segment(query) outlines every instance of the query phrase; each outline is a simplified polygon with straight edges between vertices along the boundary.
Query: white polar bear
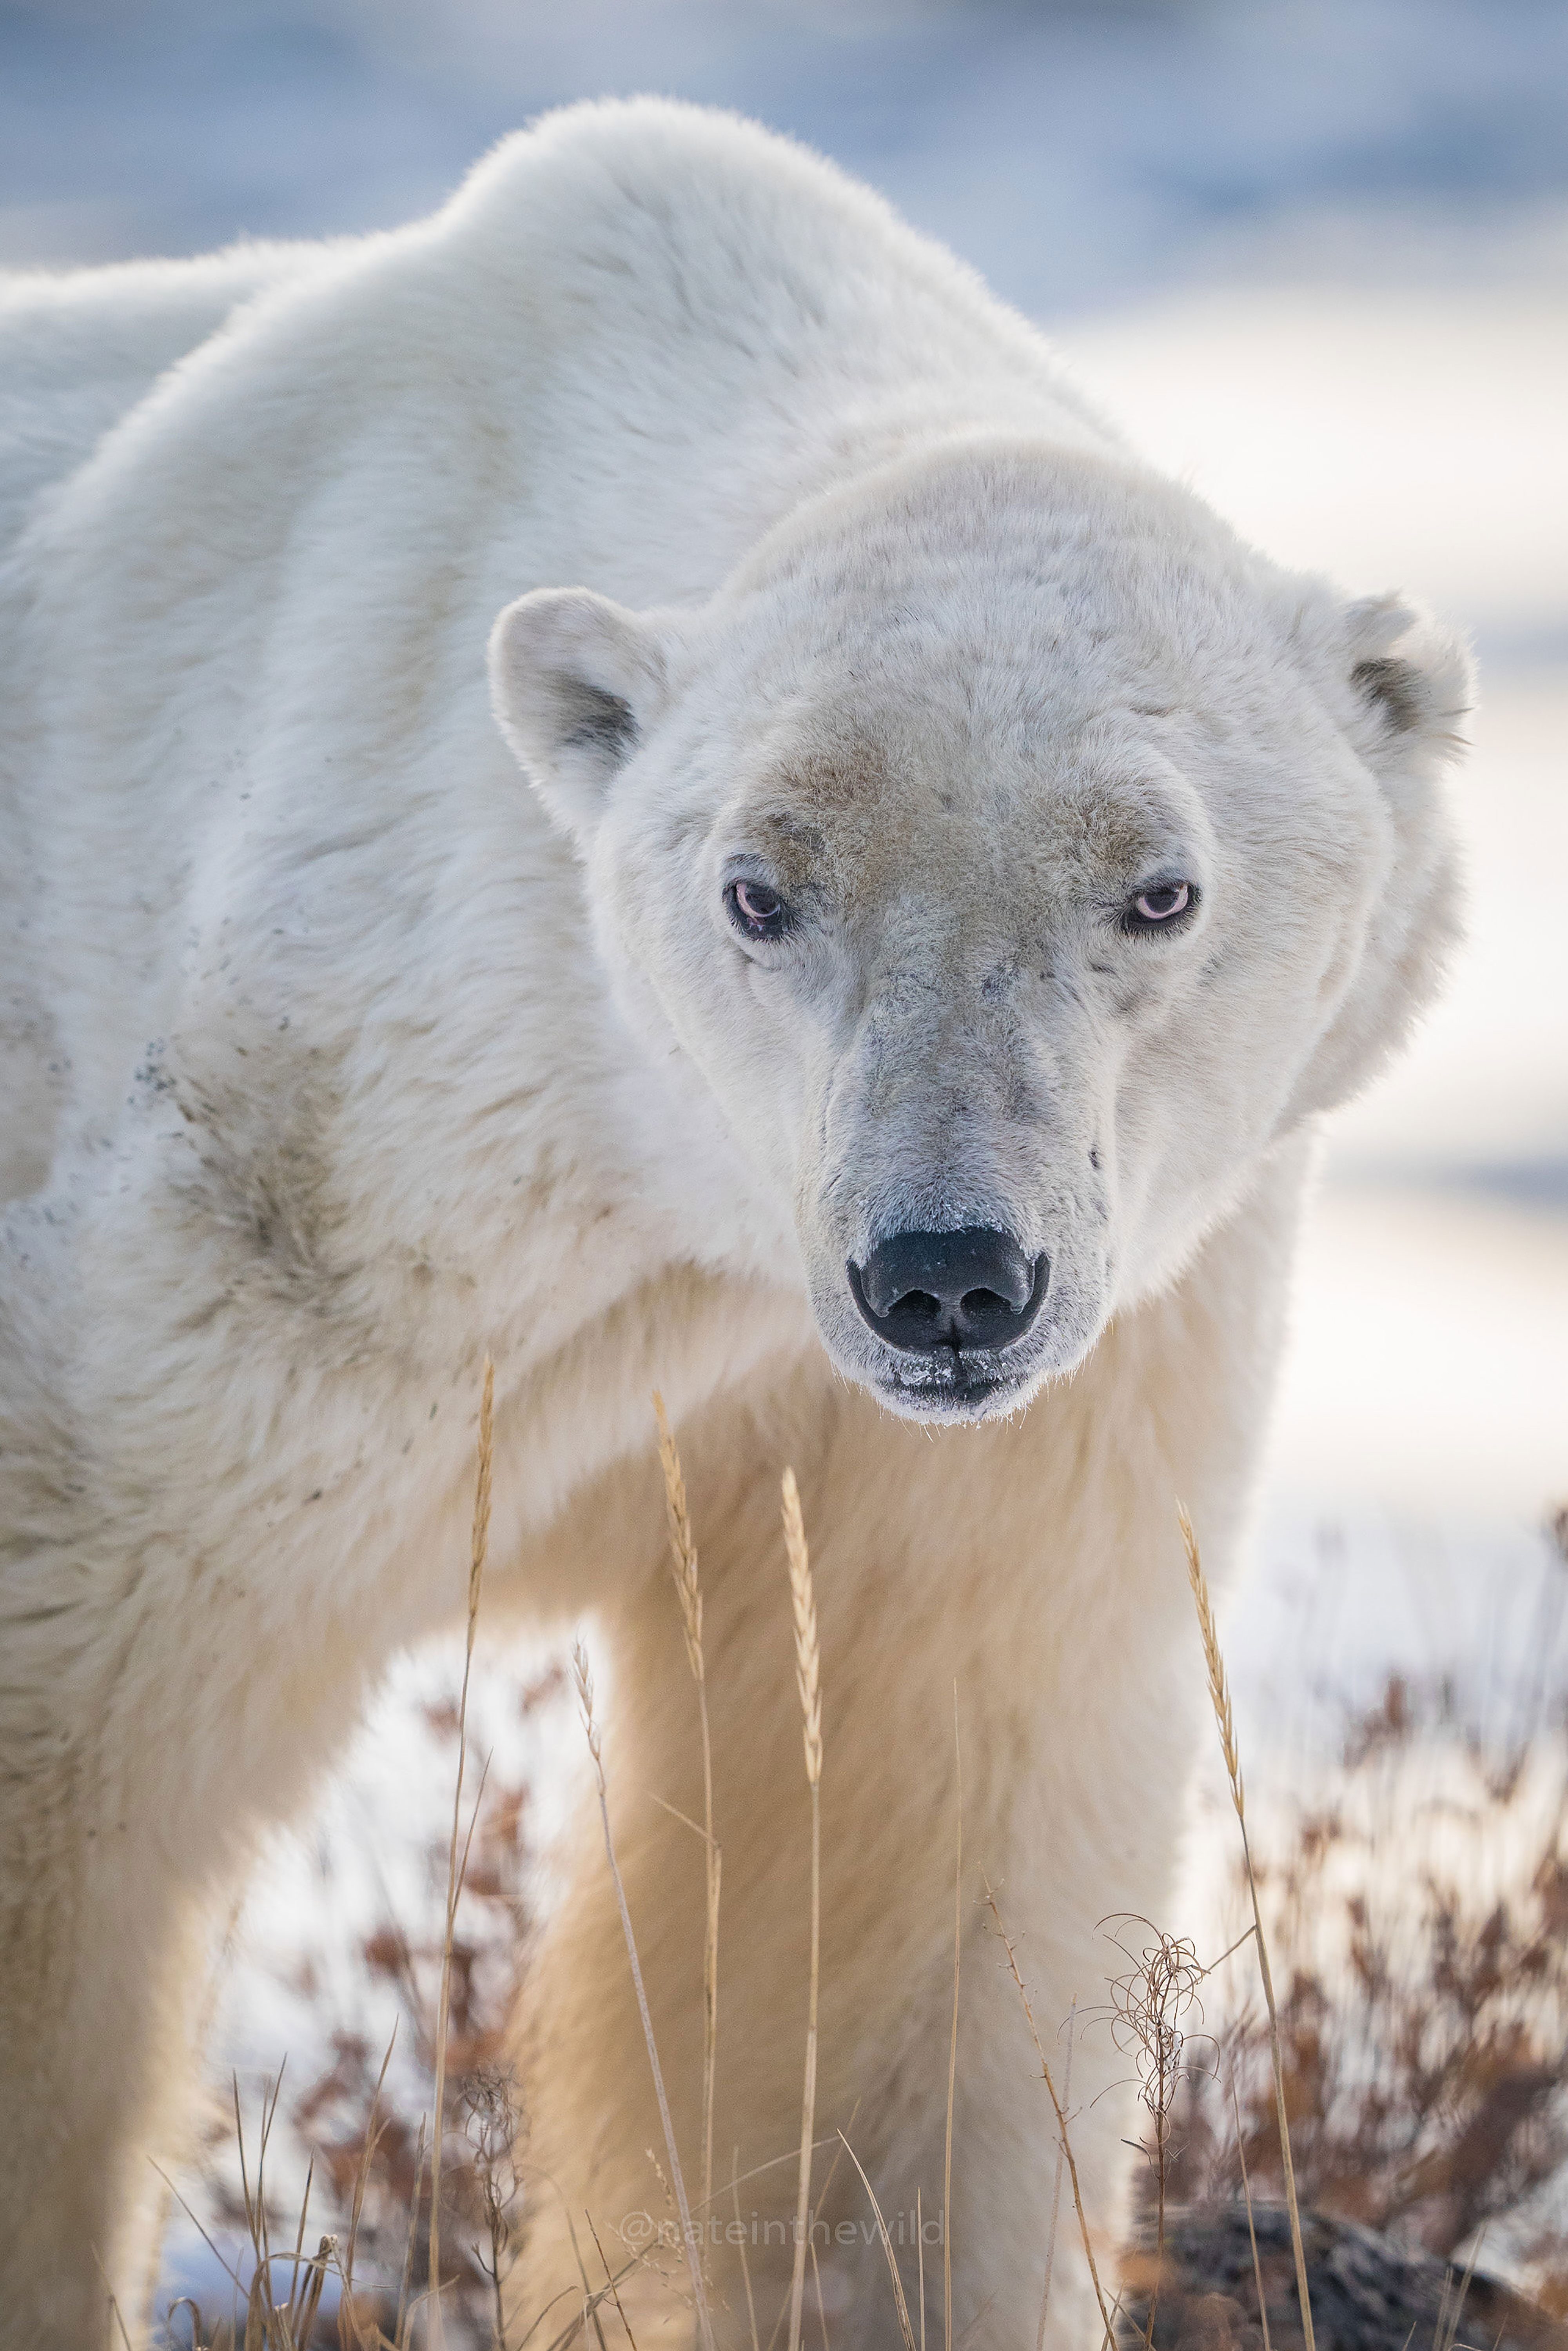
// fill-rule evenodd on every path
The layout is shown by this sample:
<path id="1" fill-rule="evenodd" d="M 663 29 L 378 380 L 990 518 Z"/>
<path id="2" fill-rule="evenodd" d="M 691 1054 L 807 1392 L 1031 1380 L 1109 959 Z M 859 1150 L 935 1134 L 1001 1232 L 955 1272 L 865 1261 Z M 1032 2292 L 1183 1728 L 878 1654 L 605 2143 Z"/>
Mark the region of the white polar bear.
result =
<path id="1" fill-rule="evenodd" d="M 1 2345 L 33 2351 L 105 2339 L 96 2251 L 134 2309 L 152 2146 L 176 2144 L 193 1956 L 214 1893 L 318 1777 L 384 1661 L 461 1604 L 479 1360 L 498 1366 L 494 1559 L 537 1616 L 601 1612 L 616 1657 L 607 1758 L 661 2047 L 688 2150 L 700 2082 L 701 1859 L 643 1791 L 692 1809 L 696 1741 L 663 1548 L 647 1397 L 661 1384 L 682 1428 L 703 1549 L 724 1886 L 718 2145 L 725 2174 L 786 2155 L 799 2128 L 807 1825 L 775 1498 L 793 1460 L 814 1540 L 827 1695 L 821 2122 L 848 2126 L 886 2210 L 940 2210 L 951 1958 L 955 1686 L 964 1745 L 965 1849 L 1000 1887 L 1046 2032 L 1102 1982 L 1103 1913 L 1164 1915 L 1198 1697 L 1172 1501 L 1185 1495 L 1221 1578 L 1247 1519 L 1312 1123 L 1397 1043 L 1454 931 L 1454 880 L 1437 783 L 1469 685 L 1456 643 L 1406 610 L 1284 576 L 1122 446 L 1028 328 L 873 197 L 807 153 L 729 117 L 645 100 L 570 110 L 497 151 L 434 220 L 358 244 L 14 284 L 3 309 L 11 538 L 4 572 L 5 1223 L 0 1268 Z M 650 2204 L 651 2092 L 601 1857 L 591 1844 L 539 1963 L 528 2114 L 538 2170 L 611 2227 Z M 967 1886 L 951 2241 L 956 2327 L 980 2345 L 1033 2339 L 1054 2137 L 1020 2019 L 974 1904 Z M 1091 2218 L 1113 2241 L 1127 2177 L 1114 2053 L 1091 2032 L 1075 2057 L 1076 2147 Z M 826 2204 L 840 2350 L 896 2340 L 887 2284 L 846 2164 Z M 754 2290 L 779 2292 L 789 2165 L 749 2182 Z M 518 2313 L 576 2277 L 543 2191 Z M 1062 2253 L 1051 2339 L 1095 2339 L 1084 2265 Z M 727 2343 L 744 2307 L 725 2247 L 709 2249 Z"/>

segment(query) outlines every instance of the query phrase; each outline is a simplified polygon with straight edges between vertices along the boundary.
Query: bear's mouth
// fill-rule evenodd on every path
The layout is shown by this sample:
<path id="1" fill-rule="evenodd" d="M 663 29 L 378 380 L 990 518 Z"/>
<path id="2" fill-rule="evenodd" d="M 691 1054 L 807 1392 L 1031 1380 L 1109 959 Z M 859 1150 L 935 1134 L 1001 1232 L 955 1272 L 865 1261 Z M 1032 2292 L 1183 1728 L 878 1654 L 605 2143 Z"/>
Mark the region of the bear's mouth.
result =
<path id="1" fill-rule="evenodd" d="M 930 1422 L 977 1422 L 1016 1408 L 1026 1400 L 1033 1381 L 1028 1374 L 967 1364 L 956 1353 L 947 1359 L 947 1366 L 930 1365 L 922 1377 L 913 1378 L 898 1370 L 876 1374 L 867 1384 L 904 1417 Z"/>

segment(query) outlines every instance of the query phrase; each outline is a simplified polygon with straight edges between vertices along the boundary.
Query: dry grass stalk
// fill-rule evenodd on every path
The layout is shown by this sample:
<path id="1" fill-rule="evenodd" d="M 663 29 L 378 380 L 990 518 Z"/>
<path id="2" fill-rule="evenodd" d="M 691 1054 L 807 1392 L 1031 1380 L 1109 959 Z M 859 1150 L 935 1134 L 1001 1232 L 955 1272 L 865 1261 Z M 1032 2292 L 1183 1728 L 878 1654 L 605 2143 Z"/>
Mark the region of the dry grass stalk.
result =
<path id="1" fill-rule="evenodd" d="M 297 2230 L 289 2296 L 292 2304 L 298 2290 L 304 2236 L 314 2178 L 314 2158 L 308 2165 Z"/>
<path id="2" fill-rule="evenodd" d="M 1271 2351 L 1269 2318 L 1257 2238 L 1254 2210 L 1246 2163 L 1244 2138 L 1239 2106 L 1233 2076 L 1230 2085 L 1244 2200 L 1246 2210 L 1259 2309 L 1263 2351 Z"/>
<path id="3" fill-rule="evenodd" d="M 244 2215 L 252 2247 L 254 2265 L 252 2283 L 248 2296 L 246 2331 L 248 2338 L 256 2324 L 258 2312 L 264 2313 L 270 2280 L 265 2186 L 266 2156 L 272 2116 L 281 2089 L 281 2072 L 269 2095 L 264 2088 L 256 2197 L 252 2195 L 248 2176 L 237 2074 L 231 2080 Z"/>
<path id="4" fill-rule="evenodd" d="M 193 2051 L 207 2053 L 229 1962 L 246 1904 L 246 1892 L 243 1886 L 232 1897 L 225 1928 L 214 1950 L 191 2038 Z M 151 2227 L 151 2241 L 162 2252 L 172 2216 L 175 2199 L 171 2184 L 161 2174 L 158 2204 Z M 161 2261 L 155 2258 L 149 2265 L 139 2339 L 152 2339 L 157 2320 L 156 2304 L 161 2274 Z"/>
<path id="5" fill-rule="evenodd" d="M 232 2082 L 246 2222 L 251 2241 L 254 2266 L 246 2312 L 246 2343 L 248 2351 L 253 2342 L 259 2347 L 288 2339 L 274 2301 L 271 2271 L 274 2258 L 270 2245 L 265 2177 L 269 2138 L 281 2093 L 281 2069 L 267 2094 L 264 2092 L 255 2191 L 251 2189 L 246 2162 L 237 2076 Z M 300 2226 L 303 2230 L 305 2214 L 302 2210 Z"/>
<path id="6" fill-rule="evenodd" d="M 356 2316 L 353 2294 L 354 2270 L 365 2197 L 372 2161 L 387 2125 L 380 2116 L 381 2103 L 396 2037 L 395 2025 L 378 2074 L 354 2181 L 346 2252 L 340 2261 L 341 2291 L 338 2316 L 340 2341 L 345 2351 L 360 2351 L 363 2339 Z M 302 2208 L 298 2235 L 302 2239 L 305 2217 Z M 308 2338 L 303 2335 L 297 2338 L 302 2345 Z M 298 2263 L 298 2241 L 295 2252 Z"/>
<path id="7" fill-rule="evenodd" d="M 820 1652 L 812 1580 L 797 1484 L 792 1468 L 786 1468 L 782 1479 L 782 1516 L 793 1603 L 798 1686 L 802 1709 L 804 1751 L 808 1782 L 814 1789 L 820 1784 L 822 1758 L 821 1719 Z"/>
<path id="8" fill-rule="evenodd" d="M 1037 2334 L 1037 2351 L 1044 2351 L 1059 2223 L 1061 2193 L 1064 2167 L 1064 2146 L 1059 2139 L 1055 2168 L 1040 2313 Z M 1068 2044 L 1062 2094 L 1064 2106 L 1070 2107 L 1073 2053 L 1076 2033 L 1077 2004 L 1075 1996 L 1071 2005 L 1068 2024 Z"/>
<path id="9" fill-rule="evenodd" d="M 713 2196 L 713 2147 L 716 2057 L 719 1917 L 722 1855 L 715 1837 L 712 1755 L 702 1631 L 703 1600 L 682 1468 L 661 1395 L 655 1390 L 653 1399 L 659 1432 L 659 1454 L 664 1477 L 673 1577 L 681 1606 L 689 1664 L 697 1691 L 703 1759 L 706 1907 L 704 1984 L 705 2012 L 702 2207 L 706 2212 Z"/>
<path id="10" fill-rule="evenodd" d="M 301 2346 L 309 2345 L 315 2330 L 317 2317 L 329 2270 L 336 2255 L 337 2241 L 330 2235 L 323 2235 L 319 2241 L 317 2255 L 306 2267 L 306 2287 L 300 2300 L 299 2314 L 293 2329 L 296 2342 Z"/>
<path id="11" fill-rule="evenodd" d="M 810 2247 L 813 2279 L 819 2316 L 819 2325 L 824 2351 L 831 2351 L 825 2304 L 816 2245 L 813 2235 Z"/>
<path id="12" fill-rule="evenodd" d="M 864 2187 L 873 2212 L 892 2279 L 898 2318 L 904 2351 L 915 2351 L 915 2344 L 901 2276 L 889 2233 L 877 2198 L 867 2175 L 846 2137 L 842 2142 Z"/>
<path id="13" fill-rule="evenodd" d="M 603 1834 L 656 2095 L 703 2350 L 715 2351 L 714 2335 L 695 2236 L 656 2045 L 633 1929 L 611 1828 L 600 1731 L 594 1717 L 592 1682 L 586 1652 L 580 1641 L 574 1646 L 572 1671 L 588 1745 L 594 1770 Z"/>
<path id="14" fill-rule="evenodd" d="M 962 1914 L 962 1777 L 957 1683 L 954 1681 L 954 1710 L 956 1786 L 955 1916 L 953 1990 L 945 2131 L 943 2219 L 942 2227 L 944 2282 L 945 2351 L 953 2351 L 953 2329 L 951 2260 L 951 2183 L 960 1979 Z M 922 2301 L 922 2325 L 925 2319 Z"/>
<path id="15" fill-rule="evenodd" d="M 842 2134 L 836 2130 L 831 2135 L 813 2143 L 813 2156 L 831 2145 L 832 2156 L 821 2192 L 817 2208 L 819 2212 L 829 2204 L 838 2168 L 843 2155 Z M 742 2182 L 759 2176 L 784 2162 L 799 2162 L 798 2153 L 775 2158 L 740 2176 Z M 766 2351 L 774 2351 L 785 2325 L 789 2305 L 787 2301 L 781 2304 Z M 856 2098 L 846 2129 L 853 2130 L 862 2101 Z"/>
<path id="16" fill-rule="evenodd" d="M 394 2351 L 408 2351 L 408 2328 L 412 2324 L 410 2288 L 417 2236 L 417 2227 L 424 2163 L 426 2119 L 422 2116 L 419 2123 L 403 2261 L 401 2274 L 394 2333 Z"/>
<path id="17" fill-rule="evenodd" d="M 131 2341 L 125 2321 L 95 2243 L 91 2248 L 94 2262 L 105 2288 L 106 2299 L 106 2316 L 113 2319 L 125 2351 L 131 2351 Z"/>
<path id="18" fill-rule="evenodd" d="M 154 2161 L 152 2166 L 169 2191 L 172 2199 L 178 2204 L 197 2231 L 219 2267 L 223 2269 L 237 2294 L 241 2287 L 238 2274 L 224 2255 L 199 2217 L 165 2171 Z M 165 2316 L 172 2319 L 172 2312 L 183 2304 L 192 2311 L 193 2338 L 196 2331 L 198 2314 L 187 2297 L 181 2297 Z M 93 2256 L 108 2292 L 108 2282 L 98 2250 L 93 2246 Z"/>
<path id="19" fill-rule="evenodd" d="M 637 2351 L 635 2339 L 620 2297 L 616 2273 L 612 2271 L 591 2213 L 585 2209 L 584 2217 L 595 2244 L 607 2283 L 602 2291 L 612 2301 L 632 2351 Z M 498 2342 L 497 2351 L 505 2351 L 505 2345 Z"/>
<path id="20" fill-rule="evenodd" d="M 461 1887 L 459 1859 L 460 1818 L 466 1754 L 466 1714 L 479 1602 L 490 1521 L 493 1459 L 494 1364 L 486 1357 L 479 1415 L 477 1475 L 472 1534 L 465 1652 L 459 1705 L 457 1764 L 449 1851 L 445 1917 L 436 2021 L 431 2156 L 431 2211 L 429 2235 L 429 2332 L 433 2351 L 442 2351 L 444 2340 L 440 2279 L 440 2201 L 444 2115 L 455 1921 Z"/>
<path id="21" fill-rule="evenodd" d="M 738 2195 L 738 2147 L 732 2150 L 731 2192 L 735 2223 L 742 2231 L 739 2245 L 740 2260 L 747 2314 L 750 2351 L 760 2351 L 754 2298 L 750 2276 L 745 2231 Z"/>
<path id="22" fill-rule="evenodd" d="M 801 1708 L 804 1754 L 811 1806 L 811 1842 L 809 2011 L 802 2103 L 802 2121 L 788 2351 L 800 2351 L 805 2261 L 810 2224 L 810 2198 L 817 2075 L 821 1906 L 821 1841 L 820 1787 L 822 1760 L 820 1650 L 812 1580 L 797 1484 L 792 1468 L 785 1468 L 782 1479 L 782 1517 L 793 1607 L 797 1679 Z"/>
<path id="23" fill-rule="evenodd" d="M 1457 2336 L 1464 2308 L 1486 2233 L 1484 2227 L 1471 2248 L 1456 2292 L 1452 2290 L 1453 2273 L 1451 2266 L 1445 2280 L 1443 2303 L 1448 2306 L 1439 2320 L 1437 2335 L 1436 2351 L 1456 2351 Z"/>
<path id="24" fill-rule="evenodd" d="M 1244 1794 L 1228 1687 L 1214 1615 L 1195 1532 L 1186 1509 L 1178 1501 L 1177 1515 L 1206 1661 L 1209 1693 L 1238 1822 L 1253 1918 L 1253 1930 L 1268 2018 L 1282 2170 L 1290 2220 L 1305 2351 L 1316 2350 L 1287 2111 L 1284 2075 L 1275 1996 L 1246 1823 Z"/>
<path id="25" fill-rule="evenodd" d="M 984 1878 L 987 1904 L 992 1914 L 1022 2006 L 1042 2075 L 1057 2121 L 1060 2143 L 1066 2159 L 1082 2239 L 1101 2317 L 1106 2351 L 1115 2351 L 1116 2340 L 1111 2314 L 1103 2294 L 1083 2204 L 1076 2162 L 1071 2148 L 1065 2111 L 1055 2086 L 1032 2012 L 1032 2006 L 1017 1963 L 1015 1947 L 1008 1935 L 988 1878 Z"/>
<path id="26" fill-rule="evenodd" d="M 603 2292 L 596 2293 L 590 2283 L 570 2210 L 567 2209 L 564 2216 L 582 2291 L 581 2327 L 585 2337 L 591 2325 L 601 2351 L 608 2351 L 599 2311 L 599 2305 L 603 2297 Z"/>
<path id="27" fill-rule="evenodd" d="M 923 2204 L 920 2188 L 917 2182 L 916 2191 L 917 2296 L 920 2317 L 920 2351 L 926 2351 L 926 2323 L 925 2282 Z"/>
<path id="28" fill-rule="evenodd" d="M 510 2073 L 500 2066 L 476 2066 L 465 2085 L 464 2098 L 467 2110 L 465 2128 L 474 2157 L 473 2169 L 489 2246 L 489 2259 L 477 2244 L 471 2248 L 475 2260 L 490 2284 L 492 2351 L 506 2351 L 503 2301 L 504 2264 L 511 2239 L 510 2211 L 518 2186 L 516 2152 L 517 2123 Z"/>
<path id="29" fill-rule="evenodd" d="M 632 2255 L 612 2273 L 607 2269 L 607 2284 L 591 2292 L 576 2314 L 549 2342 L 548 2351 L 568 2351 L 607 2300 L 614 2302 L 625 2325 L 624 2310 L 620 2307 L 619 2284 L 633 2272 L 643 2266 L 649 2257 L 646 2248 Z M 561 2301 L 577 2298 L 577 2289 L 567 2287 L 551 2297 L 519 2340 L 516 2351 L 527 2351 L 551 2310 Z M 628 2338 L 636 2351 L 635 2339 L 627 2326 Z M 663 2185 L 664 2176 L 660 2169 L 658 2175 Z"/>
<path id="30" fill-rule="evenodd" d="M 314 2176 L 313 2164 L 308 2173 L 292 2252 L 271 2250 L 265 2184 L 267 2147 L 280 2096 L 282 2073 L 264 2089 L 258 2161 L 254 2192 L 250 2185 L 236 2075 L 232 2084 L 244 2218 L 252 2246 L 253 2272 L 248 2290 L 166 2173 L 153 2165 L 172 2200 L 179 2203 L 233 2284 L 236 2300 L 245 2294 L 244 2343 L 247 2351 L 304 2351 L 313 2334 L 328 2274 L 336 2273 L 341 2287 L 338 2318 L 339 2340 L 351 2351 L 362 2351 L 363 2339 L 355 2316 L 352 2299 L 353 2245 L 343 2257 L 336 2235 L 322 2235 L 315 2256 L 304 2255 L 304 2234 Z M 187 2297 L 179 2297 L 165 2315 L 171 2331 L 174 2311 L 183 2308 L 189 2314 L 193 2351 L 200 2346 L 202 2328 L 198 2307 Z M 287 2300 L 280 2306 L 272 2287 L 272 2265 L 284 2261 L 292 2264 Z M 130 2351 L 123 2318 L 111 2293 L 109 2308 Z M 211 2339 L 235 2346 L 233 2326 Z M 356 2210 L 370 2158 L 368 2152 L 361 2160 Z M 379 2095 L 387 2069 L 384 2062 L 377 2087 Z"/>

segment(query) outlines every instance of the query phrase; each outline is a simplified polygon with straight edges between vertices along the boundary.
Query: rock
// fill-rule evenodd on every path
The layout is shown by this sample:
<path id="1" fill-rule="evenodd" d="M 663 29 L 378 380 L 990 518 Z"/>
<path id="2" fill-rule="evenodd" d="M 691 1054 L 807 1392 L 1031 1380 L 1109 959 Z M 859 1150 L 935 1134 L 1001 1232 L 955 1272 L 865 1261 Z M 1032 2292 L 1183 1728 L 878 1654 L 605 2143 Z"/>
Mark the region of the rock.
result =
<path id="1" fill-rule="evenodd" d="M 1309 2211 L 1301 2220 L 1317 2351 L 1430 2351 L 1455 2345 L 1462 2351 L 1568 2351 L 1568 2328 L 1503 2283 L 1479 2272 L 1465 2285 L 1461 2272 L 1428 2254 L 1409 2252 L 1375 2229 Z M 1155 2351 L 1260 2351 L 1263 2341 L 1246 2208 L 1239 2203 L 1174 2209 L 1167 2216 L 1166 2259 L 1154 2329 Z M 1259 2203 L 1253 2208 L 1272 2351 L 1300 2351 L 1302 2341 L 1288 2214 L 1282 2205 Z M 1145 2335 L 1154 2268 L 1152 2223 L 1145 2242 L 1124 2267 L 1123 2344 L 1129 2346 Z"/>

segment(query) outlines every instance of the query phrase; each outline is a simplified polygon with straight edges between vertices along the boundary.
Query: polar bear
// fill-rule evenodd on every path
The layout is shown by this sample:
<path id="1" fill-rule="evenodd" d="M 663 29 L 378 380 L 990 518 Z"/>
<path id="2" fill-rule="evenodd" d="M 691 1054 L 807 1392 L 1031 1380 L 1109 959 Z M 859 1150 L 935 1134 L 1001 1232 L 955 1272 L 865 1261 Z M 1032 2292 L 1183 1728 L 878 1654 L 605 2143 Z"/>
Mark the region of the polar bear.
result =
<path id="1" fill-rule="evenodd" d="M 702 1552 L 724 1902 L 716 2146 L 741 2171 L 752 2290 L 770 2328 L 799 2126 L 809 1844 L 776 1493 L 793 1462 L 813 1538 L 826 1694 L 820 2121 L 847 2129 L 888 2213 L 941 2212 L 960 1739 L 964 1855 L 997 1886 L 1046 2033 L 1103 1986 L 1104 1913 L 1166 1914 L 1198 1696 L 1172 1502 L 1185 1496 L 1222 1583 L 1246 1530 L 1313 1123 L 1384 1060 L 1431 990 L 1457 918 L 1440 777 L 1469 687 L 1457 641 L 1408 608 L 1283 574 L 1125 448 L 1028 327 L 871 194 L 801 149 L 726 115 L 645 100 L 568 110 L 497 149 L 434 220 L 361 242 L 13 284 L 6 295 L 4 987 L 6 1206 L 0 1270 L 1 2346 L 65 2351 L 108 2339 L 99 2259 L 128 2314 L 141 2304 L 152 2150 L 176 2151 L 203 1925 L 264 1828 L 299 1805 L 389 1656 L 461 1607 L 480 1362 L 497 1367 L 493 1574 L 536 1619 L 600 1621 L 613 1816 L 678 2134 L 690 2157 L 701 2076 L 701 1856 L 644 1792 L 694 1809 L 695 1722 L 665 1570 L 648 1395 L 662 1386 L 685 1447 Z M 590 2208 L 602 2234 L 659 2214 L 652 2093 L 602 1854 L 589 1839 L 542 1953 L 524 2030 L 534 2230 L 515 2288 L 519 2325 L 577 2278 L 559 2213 Z M 1014 1996 L 989 1943 L 967 1875 L 949 2233 L 954 2327 L 976 2345 L 1030 2341 L 1039 2321 L 1054 2128 Z M 894 2344 L 896 2316 L 858 2182 L 821 2159 L 821 2249 L 840 2346 Z M 1073 2059 L 1074 2142 L 1088 2215 L 1111 2247 L 1128 2192 L 1120 2060 L 1089 2030 Z M 1051 2343 L 1097 2339 L 1085 2264 L 1059 2257 Z M 745 2334 L 732 2245 L 708 2245 L 721 2340 Z"/>

